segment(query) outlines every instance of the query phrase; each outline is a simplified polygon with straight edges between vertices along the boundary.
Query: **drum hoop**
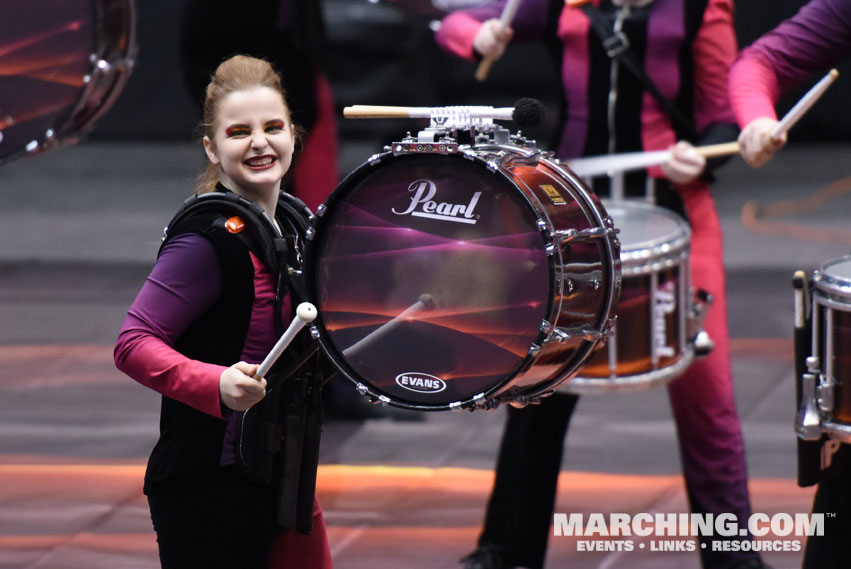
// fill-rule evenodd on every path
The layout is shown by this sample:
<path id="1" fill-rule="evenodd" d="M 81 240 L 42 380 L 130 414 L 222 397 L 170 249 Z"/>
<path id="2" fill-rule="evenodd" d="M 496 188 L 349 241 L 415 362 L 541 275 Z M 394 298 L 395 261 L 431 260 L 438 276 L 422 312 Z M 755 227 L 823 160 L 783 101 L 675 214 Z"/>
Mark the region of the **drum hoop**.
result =
<path id="1" fill-rule="evenodd" d="M 122 91 L 131 73 L 137 52 L 136 31 L 136 16 L 134 0 L 95 0 L 93 8 L 94 50 L 90 57 L 89 73 L 84 76 L 85 86 L 80 90 L 75 102 L 58 115 L 55 125 L 34 138 L 25 148 L 11 153 L 4 158 L 0 156 L 0 165 L 28 155 L 35 155 L 51 149 L 78 142 L 92 129 L 96 121 L 109 110 Z M 123 56 L 117 59 L 104 59 L 112 56 L 113 50 L 105 51 L 104 47 L 116 48 L 108 43 L 104 46 L 98 44 L 98 40 L 111 37 L 110 30 L 106 29 L 104 4 L 118 5 L 123 3 L 126 29 L 119 37 L 126 38 L 123 49 L 114 49 Z M 89 104 L 93 102 L 93 95 L 98 92 L 105 93 L 92 109 Z"/>
<path id="2" fill-rule="evenodd" d="M 528 352 L 514 370 L 504 376 L 490 388 L 469 398 L 442 404 L 427 404 L 410 402 L 391 397 L 385 392 L 364 383 L 362 379 L 341 356 L 337 347 L 332 344 L 323 323 L 321 309 L 310 331 L 325 354 L 344 377 L 355 384 L 359 393 L 368 397 L 378 404 L 419 411 L 436 411 L 474 409 L 484 406 L 485 402 L 505 389 L 515 377 L 529 368 L 537 357 Z M 388 150 L 371 157 L 343 178 L 317 210 L 305 247 L 304 255 L 307 291 L 311 297 L 315 291 L 315 266 L 317 262 L 317 235 L 324 224 L 329 207 L 341 199 L 343 190 L 367 175 L 373 168 L 386 160 L 396 160 L 430 154 L 425 152 L 398 154 Z M 548 255 L 549 291 L 544 315 L 550 322 L 558 312 L 554 309 L 555 262 L 552 255 Z M 445 156 L 454 156 L 465 161 L 480 162 L 488 170 L 503 177 L 512 186 L 517 187 L 516 182 L 501 168 L 490 168 L 487 160 L 473 153 L 459 153 L 439 154 Z M 540 211 L 525 192 L 521 191 L 524 200 L 539 219 Z M 540 343 L 546 335 L 542 329 L 532 343 Z M 542 247 L 548 244 L 542 235 Z"/>
<path id="3" fill-rule="evenodd" d="M 134 0 L 96 0 L 94 23 L 98 31 L 95 40 L 107 40 L 101 44 L 96 43 L 95 50 L 92 54 L 90 71 L 87 76 L 86 87 L 82 90 L 74 107 L 58 135 L 59 138 L 70 136 L 59 142 L 75 142 L 88 133 L 99 118 L 109 110 L 121 92 L 129 77 L 135 62 L 137 50 L 135 21 L 136 17 Z M 108 26 L 112 20 L 107 17 L 110 6 L 119 6 L 124 9 L 120 11 L 125 28 L 117 35 Z M 119 41 L 109 41 L 117 38 L 126 39 L 126 43 Z M 88 108 L 91 102 L 97 103 L 93 109 Z"/>
<path id="4" fill-rule="evenodd" d="M 617 302 L 620 296 L 622 281 L 622 265 L 619 241 L 615 238 L 604 238 L 606 252 L 608 257 L 608 268 L 610 275 L 607 293 L 605 297 L 607 304 L 601 311 L 600 330 L 608 326 L 615 316 L 616 312 Z M 544 157 L 541 162 L 559 173 L 570 181 L 574 189 L 581 195 L 594 217 L 594 221 L 601 227 L 613 228 L 612 220 L 607 212 L 604 203 L 587 185 L 583 179 L 567 168 L 558 160 L 550 160 Z M 594 344 L 588 342 L 588 352 L 583 360 L 590 356 Z M 587 216 L 588 210 L 584 210 Z"/>
<path id="5" fill-rule="evenodd" d="M 815 290 L 813 295 L 815 303 L 828 308 L 842 312 L 851 312 L 851 296 L 836 295 L 827 293 L 819 289 Z"/>
<path id="6" fill-rule="evenodd" d="M 828 261 L 823 264 L 820 269 L 814 272 L 813 282 L 814 288 L 829 297 L 834 297 L 851 301 L 851 281 L 846 279 L 829 275 L 825 272 L 829 267 L 842 262 L 851 262 L 851 255 L 846 255 Z"/>
<path id="7" fill-rule="evenodd" d="M 600 308 L 598 320 L 594 324 L 597 330 L 603 332 L 598 340 L 583 340 L 570 358 L 574 360 L 574 368 L 551 380 L 520 388 L 518 393 L 526 397 L 544 396 L 551 393 L 568 378 L 574 377 L 584 362 L 588 360 L 601 340 L 613 325 L 622 284 L 619 242 L 614 236 L 608 234 L 603 239 L 608 261 L 607 267 L 605 258 L 601 259 L 601 267 L 604 273 L 608 268 L 607 289 L 604 294 L 605 304 Z M 592 191 L 582 179 L 555 159 L 549 159 L 551 153 L 540 157 L 539 162 L 570 182 L 568 190 L 576 193 L 576 201 L 582 208 L 583 213 L 599 227 L 612 228 L 611 219 L 599 197 Z M 549 321 L 551 325 L 556 321 L 561 309 L 560 303 Z M 552 232 L 554 225 L 547 215 L 548 231 Z M 561 249 L 557 248 L 561 262 Z"/>
<path id="8" fill-rule="evenodd" d="M 620 256 L 624 276 L 645 274 L 662 270 L 682 263 L 688 256 L 690 252 L 691 229 L 687 221 L 681 216 L 665 208 L 637 200 L 616 201 L 608 200 L 602 200 L 605 207 L 626 207 L 630 209 L 656 213 L 667 218 L 676 223 L 678 229 L 668 234 L 657 238 L 645 240 L 637 243 L 622 244 Z"/>
<path id="9" fill-rule="evenodd" d="M 678 377 L 692 364 L 695 356 L 693 343 L 688 343 L 679 359 L 672 364 L 643 373 L 621 376 L 611 376 L 603 378 L 581 376 L 581 373 L 569 381 L 559 390 L 580 395 L 638 391 L 666 384 Z"/>
<path id="10" fill-rule="evenodd" d="M 677 268 L 684 264 L 688 259 L 689 255 L 689 248 L 664 255 L 650 255 L 633 257 L 629 262 L 624 262 L 622 266 L 622 274 L 624 278 L 648 275 L 654 273 L 659 273 L 673 268 Z M 641 263 L 636 259 L 642 259 Z"/>

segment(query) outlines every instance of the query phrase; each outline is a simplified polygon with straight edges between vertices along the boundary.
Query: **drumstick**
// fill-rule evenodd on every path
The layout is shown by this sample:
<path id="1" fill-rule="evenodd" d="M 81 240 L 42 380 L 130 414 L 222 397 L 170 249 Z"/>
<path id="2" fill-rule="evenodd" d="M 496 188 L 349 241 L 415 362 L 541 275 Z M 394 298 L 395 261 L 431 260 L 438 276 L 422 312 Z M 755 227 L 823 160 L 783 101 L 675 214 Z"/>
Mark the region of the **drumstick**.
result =
<path id="1" fill-rule="evenodd" d="M 594 176 L 644 168 L 665 163 L 670 159 L 671 153 L 668 149 L 659 151 L 624 153 L 596 156 L 571 160 L 567 161 L 567 165 L 579 176 Z M 705 146 L 693 147 L 696 152 L 706 158 L 725 156 L 738 153 L 738 143 L 736 141 Z"/>
<path id="2" fill-rule="evenodd" d="M 296 310 L 296 315 L 286 330 L 260 365 L 254 375 L 255 378 L 259 378 L 264 377 L 304 325 L 314 320 L 317 315 L 317 311 L 314 305 L 308 302 L 304 302 L 299 304 Z"/>
<path id="3" fill-rule="evenodd" d="M 508 0 L 502 11 L 499 21 L 503 27 L 507 27 L 511 24 L 519 6 L 521 0 Z M 480 82 L 485 80 L 489 72 L 489 70 L 495 60 L 491 58 L 484 58 L 478 66 L 474 76 Z"/>
<path id="4" fill-rule="evenodd" d="M 408 307 L 404 311 L 362 338 L 354 344 L 343 350 L 343 356 L 350 357 L 369 344 L 396 328 L 402 322 L 422 310 L 432 310 L 435 306 L 435 301 L 431 294 L 424 293 L 418 297 L 418 301 Z"/>
<path id="5" fill-rule="evenodd" d="M 367 118 L 430 118 L 432 109 L 425 107 L 384 106 L 378 105 L 353 105 L 344 108 L 343 113 L 344 117 L 352 119 Z"/>
<path id="6" fill-rule="evenodd" d="M 839 74 L 837 69 L 832 69 L 801 98 L 784 116 L 773 129 L 771 133 L 771 138 L 776 139 L 786 133 L 813 105 L 826 91 L 837 78 Z"/>
<path id="7" fill-rule="evenodd" d="M 568 161 L 567 165 L 577 174 L 581 176 L 595 176 L 630 170 L 641 169 L 665 163 L 670 159 L 670 151 L 666 150 L 659 151 L 624 153 L 581 158 Z M 836 69 L 832 69 L 797 102 L 784 116 L 772 130 L 771 138 L 776 138 L 787 132 L 813 105 L 826 91 L 836 79 L 839 74 Z M 718 144 L 695 147 L 695 151 L 706 158 L 711 158 L 735 154 L 739 152 L 738 142 L 729 142 Z"/>

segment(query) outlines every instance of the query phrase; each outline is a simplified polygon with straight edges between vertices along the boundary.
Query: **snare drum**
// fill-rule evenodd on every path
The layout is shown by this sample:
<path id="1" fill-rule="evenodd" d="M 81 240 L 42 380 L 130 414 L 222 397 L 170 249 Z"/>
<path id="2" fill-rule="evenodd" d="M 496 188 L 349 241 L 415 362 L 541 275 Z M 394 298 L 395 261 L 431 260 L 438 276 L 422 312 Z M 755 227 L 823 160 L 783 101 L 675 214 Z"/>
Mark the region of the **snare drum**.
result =
<path id="1" fill-rule="evenodd" d="M 384 404 L 410 409 L 431 410 L 490 408 L 500 401 L 524 402 L 552 391 L 559 383 L 571 377 L 611 327 L 619 284 L 619 246 L 610 220 L 596 196 L 577 177 L 535 149 L 511 145 L 457 146 L 446 143 L 423 144 L 408 139 L 375 156 L 344 179 L 320 208 L 305 251 L 308 294 L 320 313 L 311 331 L 336 367 L 365 395 Z"/>
<path id="2" fill-rule="evenodd" d="M 0 23 L 0 50 L 5 71 L 0 78 L 0 164 L 24 155 L 38 153 L 56 145 L 76 142 L 111 105 L 123 87 L 130 73 L 135 53 L 133 0 L 38 0 L 34 2 L 22 2 L 18 0 L 0 0 L 0 12 L 5 16 Z"/>
<path id="3" fill-rule="evenodd" d="M 694 358 L 694 348 L 688 337 L 688 302 L 691 297 L 689 282 L 689 263 L 690 227 L 684 219 L 670 210 L 639 201 L 604 201 L 604 205 L 619 232 L 623 281 L 613 334 L 606 344 L 595 352 L 572 380 L 560 389 L 574 393 L 590 393 L 648 388 L 674 379 L 688 367 Z"/>
<path id="4" fill-rule="evenodd" d="M 807 372 L 803 377 L 802 406 L 796 421 L 796 429 L 801 439 L 818 440 L 823 432 L 842 442 L 851 443 L 851 340 L 851 256 L 845 256 L 825 262 L 814 274 L 812 281 L 812 306 L 811 319 L 812 333 L 811 356 L 806 360 Z"/>

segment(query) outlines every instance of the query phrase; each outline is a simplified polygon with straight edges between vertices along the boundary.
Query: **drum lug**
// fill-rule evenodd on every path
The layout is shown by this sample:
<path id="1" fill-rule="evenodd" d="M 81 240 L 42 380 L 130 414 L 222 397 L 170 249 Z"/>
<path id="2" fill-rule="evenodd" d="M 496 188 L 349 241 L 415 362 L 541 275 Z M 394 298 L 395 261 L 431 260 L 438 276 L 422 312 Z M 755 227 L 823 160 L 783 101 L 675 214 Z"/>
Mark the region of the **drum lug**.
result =
<path id="1" fill-rule="evenodd" d="M 449 410 L 454 411 L 462 411 L 463 409 L 461 401 L 457 401 L 449 403 Z"/>
<path id="2" fill-rule="evenodd" d="M 513 153 L 504 158 L 502 162 L 504 166 L 511 167 L 516 165 L 529 166 L 535 166 L 541 161 L 541 151 L 534 149 L 524 149 L 523 153 Z"/>
<path id="3" fill-rule="evenodd" d="M 529 349 L 527 354 L 531 357 L 536 357 L 540 352 L 542 348 L 542 346 L 538 344 L 532 344 Z"/>
<path id="4" fill-rule="evenodd" d="M 505 151 L 500 151 L 494 156 L 490 159 L 486 160 L 486 165 L 489 170 L 493 172 L 497 172 L 502 166 L 505 161 L 506 155 Z"/>
<path id="5" fill-rule="evenodd" d="M 563 343 L 571 339 L 578 338 L 588 341 L 598 341 L 608 333 L 586 326 L 578 326 L 570 328 L 555 328 L 549 336 L 545 339 L 544 344 L 552 342 Z"/>
<path id="6" fill-rule="evenodd" d="M 540 332 L 541 332 L 548 335 L 549 334 L 553 331 L 553 324 L 547 320 L 543 320 L 540 325 L 539 328 Z"/>
<path id="7" fill-rule="evenodd" d="M 309 330 L 311 336 L 314 340 L 318 340 L 320 336 L 320 332 L 317 326 L 311 326 Z"/>
<path id="8" fill-rule="evenodd" d="M 617 320 L 617 316 L 616 315 L 606 321 L 601 334 L 601 339 L 600 337 L 601 346 L 604 346 L 615 334 L 614 328 Z"/>
<path id="9" fill-rule="evenodd" d="M 323 203 L 318 206 L 316 212 L 315 216 L 318 217 L 323 217 L 327 211 L 327 206 Z"/>
<path id="10" fill-rule="evenodd" d="M 389 397 L 385 396 L 386 395 L 382 395 L 377 398 L 377 402 L 382 406 L 385 407 L 389 405 L 390 401 Z"/>
<path id="11" fill-rule="evenodd" d="M 616 229 L 605 227 L 593 227 L 580 230 L 573 228 L 555 231 L 555 236 L 558 240 L 560 244 L 565 244 L 574 241 L 586 241 L 596 239 L 605 238 L 617 233 Z"/>
<path id="12" fill-rule="evenodd" d="M 476 410 L 485 410 L 490 411 L 498 407 L 498 401 L 492 400 L 487 400 L 484 395 L 484 393 L 479 393 L 473 397 L 474 407 L 469 408 L 471 411 Z"/>
<path id="13" fill-rule="evenodd" d="M 827 414 L 833 413 L 834 407 L 834 389 L 836 384 L 829 378 L 820 374 L 816 376 L 818 379 L 816 390 L 818 406 L 821 411 Z"/>
<path id="14" fill-rule="evenodd" d="M 806 373 L 802 375 L 802 387 L 801 408 L 799 409 L 795 419 L 795 431 L 798 437 L 803 440 L 813 441 L 821 439 L 821 419 L 814 403 L 816 396 L 816 386 L 817 376 L 811 373 Z"/>
<path id="15" fill-rule="evenodd" d="M 356 390 L 360 395 L 365 396 L 366 396 L 369 390 L 367 386 L 362 383 L 357 383 L 356 386 Z"/>
<path id="16" fill-rule="evenodd" d="M 311 227 L 306 230 L 305 235 L 305 239 L 308 241 L 312 240 L 315 236 L 316 233 L 315 230 Z"/>

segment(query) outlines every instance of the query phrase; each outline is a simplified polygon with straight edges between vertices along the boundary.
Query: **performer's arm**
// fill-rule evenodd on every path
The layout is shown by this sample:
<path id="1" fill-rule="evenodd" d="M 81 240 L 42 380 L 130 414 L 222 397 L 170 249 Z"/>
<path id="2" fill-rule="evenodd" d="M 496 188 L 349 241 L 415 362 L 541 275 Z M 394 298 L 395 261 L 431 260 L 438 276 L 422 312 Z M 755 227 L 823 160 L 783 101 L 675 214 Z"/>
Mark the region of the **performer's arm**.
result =
<path id="1" fill-rule="evenodd" d="M 445 50 L 458 56 L 471 60 L 485 56 L 496 60 L 502 54 L 509 41 L 515 39 L 522 41 L 540 39 L 540 35 L 546 28 L 548 0 L 521 0 L 518 10 L 510 26 L 506 28 L 500 24 L 499 19 L 506 0 L 499 0 L 469 10 L 457 11 L 449 14 L 442 20 L 440 28 L 436 33 L 436 42 Z"/>
<path id="2" fill-rule="evenodd" d="M 222 292 L 223 281 L 219 264 L 213 245 L 203 237 L 191 234 L 176 237 L 167 244 L 128 312 L 115 348 L 115 363 L 119 369 L 140 383 L 162 394 L 214 416 L 222 417 L 219 388 L 220 378 L 227 368 L 190 359 L 176 351 L 173 346 L 184 331 L 216 302 Z"/>
<path id="3" fill-rule="evenodd" d="M 777 122 L 775 107 L 781 95 L 799 83 L 831 66 L 839 59 L 851 53 L 851 3 L 847 0 L 813 0 L 800 9 L 797 14 L 763 36 L 740 54 L 731 72 L 730 81 L 730 97 L 737 121 L 744 128 L 739 139 L 742 155 L 753 167 L 763 165 L 785 142 L 785 135 L 775 138 L 770 135 Z"/>

